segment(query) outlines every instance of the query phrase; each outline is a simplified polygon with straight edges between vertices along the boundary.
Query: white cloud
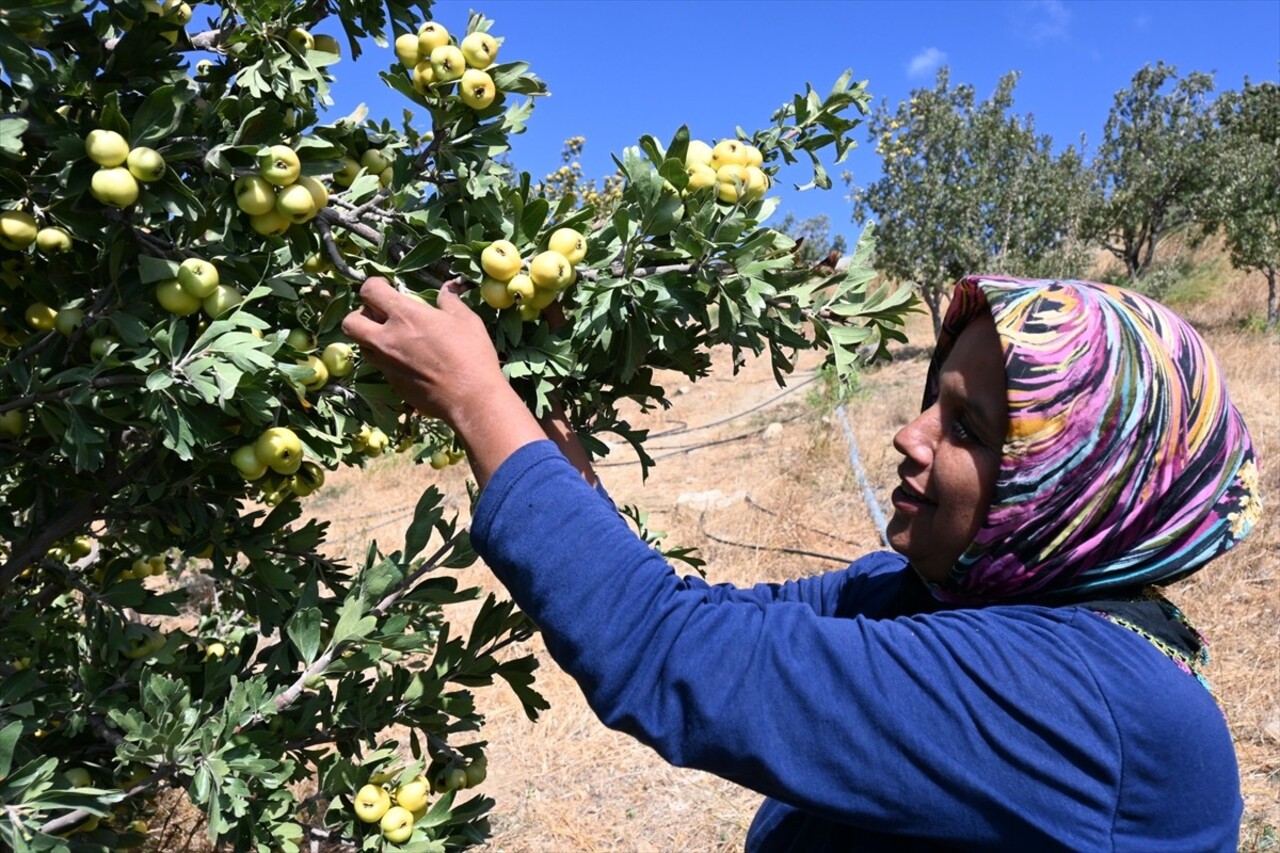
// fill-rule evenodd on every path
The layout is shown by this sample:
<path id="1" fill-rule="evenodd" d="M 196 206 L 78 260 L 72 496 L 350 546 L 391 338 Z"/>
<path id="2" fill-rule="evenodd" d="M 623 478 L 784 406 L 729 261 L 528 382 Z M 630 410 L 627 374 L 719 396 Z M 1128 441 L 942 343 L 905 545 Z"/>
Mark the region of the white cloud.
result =
<path id="1" fill-rule="evenodd" d="M 930 75 L 946 61 L 946 53 L 934 47 L 929 47 L 920 52 L 911 59 L 907 67 L 907 77 L 914 78 Z"/>
<path id="2" fill-rule="evenodd" d="M 1064 40 L 1068 37 L 1071 13 L 1060 0 L 1029 0 L 1014 7 L 1014 28 L 1017 35 L 1036 44 L 1049 41 Z"/>

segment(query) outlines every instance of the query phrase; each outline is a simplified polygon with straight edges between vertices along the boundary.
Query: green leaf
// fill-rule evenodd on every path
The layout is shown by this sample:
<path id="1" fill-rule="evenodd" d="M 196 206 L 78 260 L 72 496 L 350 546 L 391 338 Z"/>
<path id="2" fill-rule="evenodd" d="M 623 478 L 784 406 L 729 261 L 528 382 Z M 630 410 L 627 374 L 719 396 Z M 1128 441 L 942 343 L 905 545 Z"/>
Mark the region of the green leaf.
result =
<path id="1" fill-rule="evenodd" d="M 0 782 L 4 781 L 8 776 L 11 768 L 14 755 L 14 750 L 24 728 L 23 723 L 19 720 L 15 720 L 0 730 Z"/>
<path id="2" fill-rule="evenodd" d="M 23 154 L 24 146 L 22 136 L 30 125 L 26 119 L 10 116 L 0 118 L 0 152 L 17 156 Z"/>
<path id="3" fill-rule="evenodd" d="M 130 143 L 132 147 L 149 144 L 166 140 L 180 126 L 184 104 L 193 94 L 185 91 L 179 94 L 175 86 L 170 84 L 161 86 L 153 90 L 147 97 L 134 115 Z"/>
<path id="4" fill-rule="evenodd" d="M 442 501 L 444 497 L 434 485 L 428 487 L 420 497 L 414 511 L 414 517 L 406 534 L 405 545 L 405 561 L 409 562 L 422 552 L 443 515 Z"/>
<path id="5" fill-rule="evenodd" d="M 321 635 L 323 616 L 318 608 L 304 608 L 295 612 L 286 625 L 286 632 L 304 664 L 308 665 L 315 661 L 320 651 Z"/>

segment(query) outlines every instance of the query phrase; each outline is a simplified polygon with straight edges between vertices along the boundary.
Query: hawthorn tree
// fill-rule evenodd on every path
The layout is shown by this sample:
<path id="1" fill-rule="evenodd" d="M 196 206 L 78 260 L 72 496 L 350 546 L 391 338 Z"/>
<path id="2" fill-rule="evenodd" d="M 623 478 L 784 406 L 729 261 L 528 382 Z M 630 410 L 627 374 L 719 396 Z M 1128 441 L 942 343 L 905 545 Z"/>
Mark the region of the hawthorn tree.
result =
<path id="1" fill-rule="evenodd" d="M 851 186 L 855 222 L 877 222 L 876 267 L 893 279 L 913 283 L 931 313 L 935 334 L 940 330 L 943 296 L 957 278 L 976 272 L 1071 276 L 1079 272 L 1084 259 L 1075 235 L 1083 167 L 1073 148 L 1055 156 L 1049 136 L 1037 134 L 1032 119 L 1011 113 L 1017 74 L 1005 74 L 990 98 L 979 103 L 970 84 L 951 85 L 948 68 L 939 71 L 932 89 L 918 89 L 894 108 L 883 102 L 868 122 L 869 135 L 882 157 L 882 177 L 865 187 Z"/>
<path id="2" fill-rule="evenodd" d="M 1136 72 L 1129 87 L 1117 93 L 1098 149 L 1090 164 L 1092 188 L 1082 221 L 1081 236 L 1111 253 L 1123 263 L 1129 279 L 1137 280 L 1150 268 L 1159 242 L 1173 230 L 1192 224 L 1205 213 L 1205 193 L 1210 183 L 1214 126 L 1211 95 L 1213 88 L 1213 76 L 1196 71 L 1180 78 L 1175 67 L 1158 62 Z"/>
<path id="3" fill-rule="evenodd" d="M 477 284 L 463 296 L 488 324 L 510 380 L 535 412 L 560 404 L 592 453 L 606 452 L 599 433 L 624 435 L 646 466 L 645 435 L 622 417 L 617 403 L 667 404 L 656 370 L 705 377 L 713 346 L 768 356 L 781 383 L 800 349 L 821 348 L 840 374 L 852 372 L 857 349 L 884 350 L 912 301 L 905 290 L 868 290 L 870 240 L 862 239 L 847 272 L 820 279 L 793 263 L 791 238 L 760 225 L 778 205 L 767 186 L 782 164 L 812 157 L 816 184 L 827 184 L 817 152 L 832 145 L 842 157 L 868 103 L 864 86 L 844 74 L 825 95 L 807 87 L 757 131 L 719 141 L 715 151 L 680 128 L 621 151 L 618 197 L 604 208 L 561 191 L 551 201 L 508 165 L 511 138 L 523 129 L 545 87 L 488 18 L 432 22 L 429 0 L 219 1 L 198 21 L 183 0 L 36 0 L 0 10 L 0 676 L 0 846 L 15 850 L 116 850 L 144 843 L 156 795 L 179 791 L 206 816 L 210 842 L 233 850 L 292 851 L 324 841 L 339 849 L 445 851 L 483 840 L 491 801 L 470 791 L 485 775 L 485 744 L 471 689 L 505 681 L 533 718 L 546 705 L 533 687 L 534 658 L 496 654 L 529 636 L 533 626 L 507 602 L 488 596 L 471 625 L 450 625 L 442 607 L 481 596 L 445 570 L 474 562 L 465 531 L 434 486 L 424 492 L 401 545 L 369 544 L 366 559 L 352 566 L 325 552 L 326 525 L 303 519 L 302 505 L 336 467 L 365 465 L 392 447 L 439 468 L 459 458 L 446 426 L 413 416 L 341 336 L 340 319 L 359 304 L 355 284 L 375 273 L 428 300 L 454 278 Z M 324 113 L 334 63 L 367 51 L 409 110 L 401 125 L 357 112 L 336 119 Z"/>
<path id="4" fill-rule="evenodd" d="M 1218 127 L 1209 163 L 1212 170 L 1210 194 L 1203 208 L 1205 229 L 1212 231 L 1221 228 L 1234 266 L 1239 269 L 1260 271 L 1267 280 L 1268 289 L 1265 329 L 1272 331 L 1280 320 L 1280 297 L 1277 279 L 1280 268 L 1280 86 L 1273 82 L 1254 84 L 1246 80 L 1241 92 L 1225 92 L 1216 101 L 1214 110 Z"/>

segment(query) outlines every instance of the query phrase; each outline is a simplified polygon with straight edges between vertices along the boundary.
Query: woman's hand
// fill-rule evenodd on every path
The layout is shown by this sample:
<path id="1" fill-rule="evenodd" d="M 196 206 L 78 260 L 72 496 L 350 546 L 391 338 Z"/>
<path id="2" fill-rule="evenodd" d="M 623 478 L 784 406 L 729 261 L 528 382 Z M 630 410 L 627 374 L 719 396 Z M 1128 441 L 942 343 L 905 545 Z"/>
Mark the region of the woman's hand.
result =
<path id="1" fill-rule="evenodd" d="M 369 278 L 361 287 L 363 308 L 346 316 L 342 330 L 361 347 L 362 355 L 385 375 L 392 388 L 419 412 L 448 422 L 463 443 L 478 483 L 483 486 L 502 461 L 524 444 L 544 438 L 544 432 L 502 374 L 495 350 L 480 318 L 461 302 L 452 286 L 442 287 L 436 308 L 395 290 L 384 278 Z"/>

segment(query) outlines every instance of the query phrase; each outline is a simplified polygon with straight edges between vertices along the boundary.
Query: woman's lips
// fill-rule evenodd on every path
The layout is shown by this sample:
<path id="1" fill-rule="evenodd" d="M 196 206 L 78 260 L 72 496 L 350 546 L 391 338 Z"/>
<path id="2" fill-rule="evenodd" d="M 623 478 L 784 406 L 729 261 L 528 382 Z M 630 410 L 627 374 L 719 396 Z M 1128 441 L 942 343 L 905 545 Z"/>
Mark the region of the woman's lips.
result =
<path id="1" fill-rule="evenodd" d="M 891 495 L 891 500 L 895 508 L 911 511 L 923 507 L 934 506 L 933 502 L 929 500 L 910 486 L 906 481 L 902 481 L 898 487 L 894 489 Z"/>

